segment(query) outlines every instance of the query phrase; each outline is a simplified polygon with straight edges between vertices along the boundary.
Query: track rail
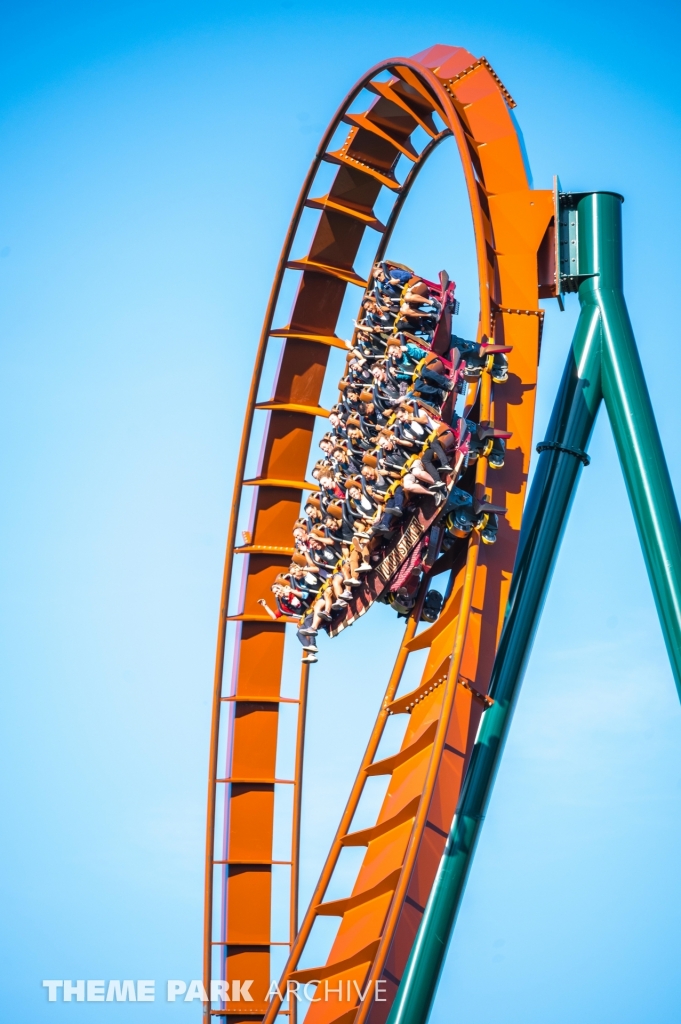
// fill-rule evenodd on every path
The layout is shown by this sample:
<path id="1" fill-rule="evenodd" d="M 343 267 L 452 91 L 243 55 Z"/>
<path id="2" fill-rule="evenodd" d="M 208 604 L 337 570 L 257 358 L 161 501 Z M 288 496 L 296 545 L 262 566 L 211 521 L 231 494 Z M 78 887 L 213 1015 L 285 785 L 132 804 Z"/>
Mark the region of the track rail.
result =
<path id="1" fill-rule="evenodd" d="M 374 66 L 346 96 L 323 137 L 298 198 L 279 261 L 258 348 L 240 448 L 228 536 L 218 632 L 210 753 L 206 855 L 204 983 L 209 992 L 215 949 L 221 952 L 220 974 L 231 982 L 252 980 L 250 996 L 204 1012 L 238 1021 L 271 1023 L 280 1012 L 296 1018 L 296 1000 L 285 1009 L 276 996 L 268 1005 L 271 949 L 278 937 L 270 936 L 275 790 L 282 781 L 293 785 L 289 940 L 290 954 L 281 984 L 315 982 L 341 996 L 312 1003 L 306 1019 L 311 1024 L 380 1024 L 387 1016 L 419 924 L 452 820 L 480 719 L 489 703 L 486 695 L 503 619 L 519 534 L 530 456 L 541 320 L 538 294 L 551 294 L 552 270 L 544 256 L 551 253 L 552 193 L 530 189 L 509 95 L 487 62 L 460 48 L 436 46 L 412 58 L 394 58 Z M 402 207 L 424 161 L 448 137 L 453 135 L 462 162 L 474 226 L 480 293 L 479 334 L 511 347 L 509 381 L 495 391 L 487 371 L 466 399 L 479 420 L 512 432 L 504 468 L 488 475 L 485 457 L 476 463 L 476 495 L 508 508 L 494 547 L 481 547 L 475 532 L 452 568 L 453 585 L 437 622 L 417 633 L 417 613 L 409 619 L 369 744 L 313 898 L 299 929 L 297 918 L 300 809 L 308 668 L 303 666 L 298 699 L 280 695 L 286 626 L 263 617 L 257 600 L 266 596 L 273 574 L 290 560 L 292 526 L 299 513 L 311 443 L 330 347 L 346 347 L 335 331 L 348 284 L 366 286 L 353 264 L 367 228 L 376 233 L 378 259 L 383 255 Z M 294 779 L 275 779 L 280 709 L 287 702 L 299 708 Z M 324 897 L 342 848 L 350 844 L 367 849 L 351 895 L 325 904 Z M 386 796 L 374 827 L 352 833 L 352 820 L 368 776 L 388 775 Z M 316 920 L 332 915 L 340 921 L 326 964 L 302 970 L 299 965 Z M 410 715 L 401 750 L 380 762 L 374 760 L 387 718 L 392 714 Z M 297 272 L 302 275 L 289 323 L 275 328 L 274 316 L 285 274 Z M 429 649 L 421 683 L 412 693 L 398 696 L 399 682 L 411 651 Z M 251 433 L 258 408 L 268 416 L 256 478 L 244 480 Z M 308 255 L 291 259 L 296 233 L 306 206 L 321 212 Z M 257 402 L 264 362 L 271 344 L 283 345 L 272 397 Z M 238 608 L 231 616 L 228 607 L 235 553 L 245 556 Z M 232 686 L 225 694 L 224 671 L 227 623 L 236 622 Z M 314 180 L 323 161 L 339 166 L 327 196 L 313 196 Z M 235 539 L 243 496 L 253 499 L 248 542 L 237 548 Z M 396 196 L 385 226 L 378 221 L 373 208 L 382 188 Z M 216 837 L 216 807 L 219 790 L 225 791 L 225 837 Z M 340 123 L 349 124 L 348 137 L 339 150 L 328 149 Z M 365 112 L 350 110 L 364 88 L 374 97 Z M 214 935 L 215 877 L 219 879 L 220 938 Z M 227 739 L 227 762 L 221 774 L 218 761 L 221 733 Z M 430 140 L 419 151 L 411 138 L 419 127 Z M 374 993 L 378 982 L 385 999 L 359 998 L 358 990 Z M 411 166 L 400 182 L 400 161 Z"/>

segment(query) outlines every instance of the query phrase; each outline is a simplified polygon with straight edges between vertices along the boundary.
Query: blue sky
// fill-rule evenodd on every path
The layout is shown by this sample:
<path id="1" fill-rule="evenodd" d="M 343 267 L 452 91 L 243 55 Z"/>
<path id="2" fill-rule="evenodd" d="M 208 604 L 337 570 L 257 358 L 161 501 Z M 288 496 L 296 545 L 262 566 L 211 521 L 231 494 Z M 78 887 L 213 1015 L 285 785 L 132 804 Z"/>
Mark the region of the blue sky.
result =
<path id="1" fill-rule="evenodd" d="M 49 1005 L 42 978 L 194 978 L 200 972 L 203 829 L 211 680 L 220 581 L 234 464 L 252 359 L 275 263 L 300 183 L 327 121 L 354 80 L 377 60 L 445 41 L 487 56 L 514 96 L 537 187 L 550 187 L 554 172 L 569 189 L 608 188 L 624 193 L 626 295 L 675 485 L 681 489 L 675 349 L 681 135 L 676 79 L 679 8 L 673 3 L 595 3 L 578 12 L 532 3 L 459 3 L 425 12 L 394 5 L 280 3 L 250 6 L 196 2 L 2 5 L 0 49 L 0 328 L 0 667 L 3 683 L 0 1009 L 15 1024 L 67 1020 L 198 1019 L 198 1005 Z M 681 715 L 607 421 L 600 419 L 568 529 L 433 1015 L 434 1023 L 475 1018 L 480 1024 L 676 1023 L 681 1001 L 677 951 L 681 937 Z M 397 624 L 380 610 L 324 650 L 312 685 L 303 893 L 312 887 L 377 705 Z M 423 173 L 393 241 L 392 254 L 430 275 L 444 265 L 460 285 L 463 327 L 477 318 L 468 222 L 454 150 L 443 150 Z M 541 438 L 577 314 L 574 298 L 563 315 L 549 303 L 540 374 L 537 439 Z M 348 657 L 364 666 L 351 680 L 338 666 Z"/>

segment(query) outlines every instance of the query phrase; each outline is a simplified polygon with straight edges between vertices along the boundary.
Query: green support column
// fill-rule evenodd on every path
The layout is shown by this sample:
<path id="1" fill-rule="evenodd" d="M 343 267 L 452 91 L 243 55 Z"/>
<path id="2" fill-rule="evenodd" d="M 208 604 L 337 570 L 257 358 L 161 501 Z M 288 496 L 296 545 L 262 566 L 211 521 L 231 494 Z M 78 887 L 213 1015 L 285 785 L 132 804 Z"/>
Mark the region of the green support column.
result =
<path id="1" fill-rule="evenodd" d="M 677 683 L 680 679 L 681 627 L 679 584 L 681 580 L 681 526 L 624 302 L 621 269 L 621 198 L 611 193 L 595 193 L 582 196 L 570 216 L 575 217 L 579 242 L 579 321 L 527 502 L 505 623 L 491 681 L 492 707 L 485 713 L 440 866 L 387 1024 L 424 1024 L 429 1015 L 470 867 L 567 520 L 600 402 L 605 396 Z"/>
<path id="2" fill-rule="evenodd" d="M 676 685 L 681 697 L 681 522 L 623 294 L 622 281 L 621 204 L 619 196 L 600 193 L 583 197 L 578 206 L 580 231 L 579 244 L 580 271 L 599 275 L 580 285 L 580 301 L 582 289 L 592 290 L 600 308 L 602 324 L 602 378 L 603 394 L 639 536 Z M 592 236 L 599 244 L 593 247 L 588 243 Z"/>

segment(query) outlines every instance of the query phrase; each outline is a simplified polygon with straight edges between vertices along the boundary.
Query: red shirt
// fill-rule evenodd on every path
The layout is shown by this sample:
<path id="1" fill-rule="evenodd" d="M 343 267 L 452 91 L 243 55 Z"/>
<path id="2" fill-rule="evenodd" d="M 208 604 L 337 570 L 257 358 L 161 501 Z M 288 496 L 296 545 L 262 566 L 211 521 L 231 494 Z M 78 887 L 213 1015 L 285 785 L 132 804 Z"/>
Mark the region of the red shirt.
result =
<path id="1" fill-rule="evenodd" d="M 295 595 L 291 593 L 282 597 L 276 596 L 277 609 L 275 613 L 277 619 L 287 615 L 298 617 L 301 615 L 304 606 L 301 600 Z"/>

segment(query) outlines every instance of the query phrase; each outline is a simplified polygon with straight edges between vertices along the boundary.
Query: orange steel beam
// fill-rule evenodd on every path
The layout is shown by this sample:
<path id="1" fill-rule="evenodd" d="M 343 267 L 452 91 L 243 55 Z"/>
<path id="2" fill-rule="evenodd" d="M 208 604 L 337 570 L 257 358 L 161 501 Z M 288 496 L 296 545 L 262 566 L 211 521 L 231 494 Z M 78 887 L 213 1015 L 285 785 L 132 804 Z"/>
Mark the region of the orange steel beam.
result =
<path id="1" fill-rule="evenodd" d="M 309 1024 L 382 1022 L 388 1012 L 427 899 L 482 713 L 511 578 L 529 466 L 540 323 L 539 306 L 540 267 L 538 253 L 545 248 L 553 212 L 552 193 L 529 189 L 521 146 L 509 111 L 510 97 L 487 62 L 460 48 L 437 46 L 413 58 L 394 58 L 373 67 L 344 99 L 322 140 L 302 188 L 282 250 L 258 348 L 238 460 L 221 596 L 210 750 L 206 855 L 204 982 L 210 992 L 213 948 L 225 949 L 224 977 L 253 980 L 253 1000 L 210 1012 L 237 1022 L 272 1021 L 278 1012 L 296 1017 L 295 999 L 288 1012 L 275 1000 L 266 1007 L 270 960 L 271 873 L 274 796 L 280 703 L 298 703 L 290 877 L 290 957 L 282 980 L 324 980 L 387 985 L 387 1001 L 327 1000 L 311 1005 Z M 293 521 L 297 517 L 330 346 L 343 347 L 335 332 L 347 284 L 362 281 L 353 266 L 366 226 L 377 230 L 376 258 L 383 258 L 399 213 L 422 165 L 445 137 L 454 136 L 462 163 L 473 219 L 480 290 L 479 336 L 510 346 L 508 383 L 494 389 L 488 371 L 470 391 L 466 406 L 480 420 L 513 432 L 504 468 L 487 477 L 487 459 L 479 458 L 475 473 L 475 493 L 509 509 L 493 548 L 481 547 L 476 533 L 460 555 L 452 590 L 437 622 L 416 636 L 418 613 L 410 618 L 364 760 L 310 906 L 297 933 L 300 813 L 308 669 L 303 669 L 298 702 L 280 694 L 285 626 L 263 618 L 256 601 L 267 593 L 273 574 L 288 563 Z M 367 851 L 351 896 L 326 905 L 322 901 L 343 845 L 366 845 Z M 297 965 L 318 915 L 341 917 L 336 937 L 325 966 L 300 972 Z M 349 828 L 369 774 L 388 774 L 388 788 L 376 826 L 353 834 Z M 387 717 L 394 712 L 411 715 L 400 752 L 378 763 L 374 759 Z M 410 651 L 429 647 L 422 683 L 408 696 L 397 698 L 397 688 Z M 268 411 L 261 458 L 254 481 L 243 480 L 256 407 Z M 274 313 L 285 273 L 302 274 L 288 326 L 273 329 Z M 273 397 L 258 403 L 260 377 L 271 337 L 283 346 Z M 308 255 L 291 261 L 291 250 L 305 205 L 321 211 Z M 232 693 L 223 693 L 226 625 L 237 621 Z M 323 160 L 339 165 L 333 184 L 321 201 L 310 198 L 316 173 Z M 234 553 L 244 554 L 243 584 L 236 615 L 228 610 Z M 244 488 L 254 501 L 247 545 L 234 547 Z M 215 851 L 216 792 L 222 782 L 226 794 L 224 851 Z M 223 875 L 220 940 L 213 939 L 213 888 L 216 866 Z M 384 228 L 373 215 L 374 203 L 384 186 L 396 197 Z M 221 707 L 228 709 L 228 764 L 218 777 Z M 365 86 L 376 97 L 364 113 L 348 116 L 348 109 Z M 352 124 L 345 144 L 332 155 L 327 148 L 341 121 Z M 394 173 L 400 156 L 410 160 L 410 169 L 401 184 Z M 411 137 L 420 126 L 430 139 L 419 153 Z M 392 78 L 373 81 L 386 70 Z"/>
<path id="2" fill-rule="evenodd" d="M 295 765 L 295 783 L 292 818 L 290 899 L 289 914 L 289 948 L 293 945 L 298 928 L 299 878 L 302 800 L 302 787 L 305 733 L 309 678 L 309 664 L 302 664 L 299 694 L 299 710 L 297 722 Z M 289 1018 L 292 1024 L 297 1021 L 297 1003 L 290 1006 Z"/>

